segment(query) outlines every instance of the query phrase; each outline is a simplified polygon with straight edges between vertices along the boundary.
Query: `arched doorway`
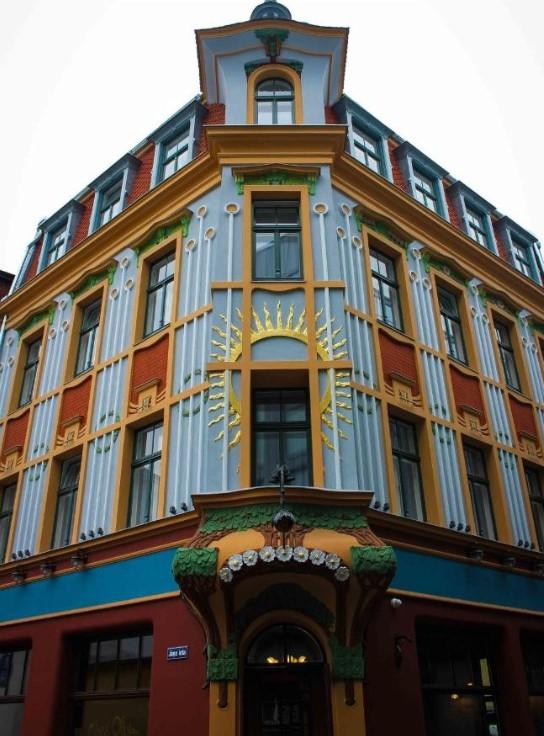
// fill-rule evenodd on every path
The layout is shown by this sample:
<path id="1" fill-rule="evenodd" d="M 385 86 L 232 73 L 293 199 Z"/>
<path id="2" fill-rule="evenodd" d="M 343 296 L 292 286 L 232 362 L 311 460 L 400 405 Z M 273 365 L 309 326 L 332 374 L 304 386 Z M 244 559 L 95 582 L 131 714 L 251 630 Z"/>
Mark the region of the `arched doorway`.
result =
<path id="1" fill-rule="evenodd" d="M 304 629 L 290 624 L 277 624 L 260 633 L 250 645 L 245 663 L 243 707 L 244 715 L 244 736 L 330 736 L 330 707 L 328 674 L 322 650 L 316 639 Z"/>

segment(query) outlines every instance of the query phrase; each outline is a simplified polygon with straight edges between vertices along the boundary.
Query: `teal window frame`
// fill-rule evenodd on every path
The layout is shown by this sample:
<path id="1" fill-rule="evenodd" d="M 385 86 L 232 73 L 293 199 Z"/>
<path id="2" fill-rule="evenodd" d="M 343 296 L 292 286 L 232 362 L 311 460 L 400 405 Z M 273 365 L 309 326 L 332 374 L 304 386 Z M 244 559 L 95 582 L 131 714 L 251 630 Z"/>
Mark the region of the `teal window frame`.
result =
<path id="1" fill-rule="evenodd" d="M 15 500 L 17 488 L 17 482 L 12 482 L 0 488 L 0 565 L 5 561 L 7 550 L 7 546 L 13 518 Z"/>
<path id="2" fill-rule="evenodd" d="M 84 307 L 82 317 L 78 343 L 75 371 L 74 375 L 77 376 L 89 370 L 93 367 L 95 361 L 96 345 L 96 339 L 100 321 L 101 299 L 98 299 Z M 94 309 L 96 316 L 91 319 L 87 315 L 92 314 Z"/>
<path id="3" fill-rule="evenodd" d="M 175 251 L 171 251 L 150 264 L 148 283 L 146 295 L 146 305 L 144 321 L 144 338 L 161 330 L 171 322 L 171 315 L 174 297 L 173 289 L 174 285 L 175 267 Z M 156 298 L 160 299 L 160 316 L 157 327 L 154 319 L 150 329 L 149 324 L 150 315 L 154 314 L 154 308 L 157 303 Z M 153 274 L 163 266 L 166 266 L 166 276 L 159 280 L 153 282 Z M 170 273 L 169 264 L 174 264 Z M 169 309 L 170 313 L 166 314 Z"/>
<path id="4" fill-rule="evenodd" d="M 20 407 L 25 406 L 32 402 L 38 368 L 39 366 L 42 340 L 42 336 L 26 344 L 25 345 L 26 352 L 23 370 L 23 377 L 20 392 L 18 406 Z M 27 381 L 27 376 L 31 376 L 30 384 Z"/>
<path id="5" fill-rule="evenodd" d="M 533 516 L 537 537 L 538 545 L 541 551 L 544 552 L 544 483 L 542 475 L 542 471 L 533 466 L 524 465 L 524 469 Z"/>
<path id="6" fill-rule="evenodd" d="M 300 214 L 300 200 L 254 200 L 252 207 L 252 280 L 257 281 L 300 281 L 304 279 L 302 244 L 302 234 Z M 274 262 L 274 272 L 263 276 L 258 275 L 257 265 L 258 257 L 257 242 L 259 235 L 270 235 L 273 242 Z M 283 271 L 282 246 L 282 238 L 287 237 L 296 237 L 298 241 L 298 274 L 293 276 L 285 275 Z M 275 223 L 258 223 L 256 213 L 259 208 L 274 210 Z M 297 213 L 297 223 L 281 223 L 281 210 L 296 209 Z"/>
<path id="7" fill-rule="evenodd" d="M 81 455 L 67 459 L 62 463 L 58 488 L 51 545 L 52 549 L 68 546 L 71 542 L 71 535 L 73 527 L 76 501 L 79 486 L 81 465 Z"/>
<path id="8" fill-rule="evenodd" d="M 162 455 L 163 425 L 162 420 L 135 431 L 134 438 L 133 458 L 131 466 L 131 479 L 127 518 L 127 526 L 132 527 L 152 521 L 154 517 L 153 499 L 154 493 L 154 483 L 155 475 L 160 479 L 160 474 Z M 137 477 L 143 474 L 148 476 L 142 482 L 141 494 L 137 495 Z M 151 435 L 151 452 L 146 452 L 147 438 Z M 141 445 L 140 439 L 143 438 L 143 452 L 140 452 Z"/>
<path id="9" fill-rule="evenodd" d="M 521 383 L 511 336 L 512 327 L 505 321 L 494 318 L 494 328 L 506 385 L 517 392 L 521 392 Z"/>
<path id="10" fill-rule="evenodd" d="M 67 251 L 68 247 L 69 235 L 68 220 L 65 220 L 63 223 L 47 233 L 46 240 L 46 252 L 45 267 L 49 266 L 61 258 Z"/>
<path id="11" fill-rule="evenodd" d="M 477 526 L 476 533 L 485 538 L 495 540 L 497 539 L 497 531 L 495 515 L 490 488 L 490 483 L 487 470 L 487 464 L 485 454 L 481 449 L 470 444 L 464 444 L 463 448 L 469 489 L 472 502 L 475 522 Z"/>
<path id="12" fill-rule="evenodd" d="M 464 364 L 468 365 L 467 355 L 463 332 L 463 328 L 459 311 L 458 297 L 455 293 L 440 285 L 437 289 L 439 306 L 442 326 L 446 347 L 446 351 L 451 358 Z M 453 303 L 454 308 L 451 308 Z"/>
<path id="13" fill-rule="evenodd" d="M 97 217 L 96 228 L 101 227 L 109 222 L 122 211 L 123 199 L 123 178 L 122 176 L 98 193 L 99 201 L 97 211 Z"/>
<path id="14" fill-rule="evenodd" d="M 255 88 L 255 123 L 258 125 L 266 124 L 279 125 L 292 125 L 295 121 L 295 94 L 293 86 L 289 81 L 280 77 L 268 77 L 258 82 Z M 259 121 L 259 115 L 262 114 L 262 104 L 271 104 L 272 123 L 264 123 Z M 290 121 L 286 122 L 282 121 L 278 123 L 278 117 L 284 113 L 279 110 L 281 103 L 290 103 Z M 270 92 L 261 92 L 262 87 L 272 83 L 273 87 Z M 281 92 L 287 92 L 287 87 L 289 91 L 286 95 Z M 275 89 L 277 85 L 279 89 Z M 281 89 L 282 85 L 285 89 Z"/>
<path id="15" fill-rule="evenodd" d="M 389 416 L 389 424 L 396 485 L 402 516 L 420 521 L 426 521 L 426 511 L 421 469 L 421 460 L 419 454 L 416 426 L 395 416 Z M 406 468 L 408 468 L 413 480 L 415 478 L 415 483 L 406 482 Z"/>
<path id="16" fill-rule="evenodd" d="M 165 181 L 187 165 L 190 160 L 191 126 L 187 121 L 183 126 L 179 128 L 160 143 L 159 171 L 158 182 Z M 176 143 L 176 149 L 174 154 L 167 155 L 168 149 Z M 172 163 L 174 164 L 173 169 L 170 173 L 165 174 L 165 169 Z"/>
<path id="17" fill-rule="evenodd" d="M 402 307 L 398 277 L 395 259 L 388 256 L 374 248 L 370 248 L 372 285 L 375 310 L 378 321 L 401 332 L 404 330 L 403 322 Z M 373 268 L 372 262 L 373 258 L 385 267 L 386 275 Z M 389 289 L 394 296 L 394 306 L 388 307 L 388 299 L 385 293 L 385 288 Z M 387 318 L 388 311 L 391 311 L 392 319 Z M 392 271 L 393 276 L 387 274 Z M 397 314 L 398 319 L 394 318 Z"/>

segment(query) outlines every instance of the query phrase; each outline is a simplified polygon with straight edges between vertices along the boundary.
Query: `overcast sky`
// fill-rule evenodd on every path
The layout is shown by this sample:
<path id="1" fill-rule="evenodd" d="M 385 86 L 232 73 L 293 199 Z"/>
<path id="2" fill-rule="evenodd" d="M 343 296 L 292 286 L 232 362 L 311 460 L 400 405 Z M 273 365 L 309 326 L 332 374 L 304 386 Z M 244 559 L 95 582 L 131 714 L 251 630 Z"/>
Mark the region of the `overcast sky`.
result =
<path id="1" fill-rule="evenodd" d="M 256 2 L 226 0 L 6 0 L 0 4 L 0 130 L 2 173 L 0 180 L 0 269 L 16 271 L 39 220 L 53 213 L 199 91 L 194 29 L 247 20 Z M 544 120 L 544 2 L 537 0 L 287 0 L 294 19 L 321 25 L 350 26 L 345 91 L 356 101 L 525 228 L 544 240 L 544 147 L 541 138 Z"/>

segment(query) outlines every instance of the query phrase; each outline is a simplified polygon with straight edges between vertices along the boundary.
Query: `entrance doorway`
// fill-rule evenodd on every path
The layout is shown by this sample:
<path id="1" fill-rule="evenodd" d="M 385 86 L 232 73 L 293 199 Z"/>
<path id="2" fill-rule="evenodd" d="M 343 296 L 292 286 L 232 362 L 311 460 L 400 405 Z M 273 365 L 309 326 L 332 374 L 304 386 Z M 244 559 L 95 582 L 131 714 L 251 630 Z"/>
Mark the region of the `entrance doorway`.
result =
<path id="1" fill-rule="evenodd" d="M 302 628 L 293 625 L 279 624 L 271 627 L 258 635 L 249 648 L 244 673 L 244 736 L 331 736 L 330 717 L 329 688 L 326 666 L 321 648 L 315 638 Z"/>

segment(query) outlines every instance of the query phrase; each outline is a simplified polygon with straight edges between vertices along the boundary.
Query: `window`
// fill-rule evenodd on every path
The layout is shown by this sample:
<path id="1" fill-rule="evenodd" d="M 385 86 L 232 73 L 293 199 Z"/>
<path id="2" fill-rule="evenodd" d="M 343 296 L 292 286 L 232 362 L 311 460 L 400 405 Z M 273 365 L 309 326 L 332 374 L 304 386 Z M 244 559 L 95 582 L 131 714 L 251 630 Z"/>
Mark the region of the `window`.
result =
<path id="1" fill-rule="evenodd" d="M 523 650 L 529 694 L 529 703 L 535 727 L 535 736 L 541 736 L 544 732 L 544 638 L 541 634 L 527 634 L 522 635 Z"/>
<path id="2" fill-rule="evenodd" d="M 0 489 L 0 565 L 5 559 L 9 534 L 13 513 L 16 490 L 16 482 Z"/>
<path id="3" fill-rule="evenodd" d="M 434 212 L 438 212 L 439 210 L 438 196 L 434 182 L 429 178 L 414 168 L 413 175 L 413 181 L 415 198 L 426 207 Z"/>
<path id="4" fill-rule="evenodd" d="M 424 521 L 426 518 L 420 468 L 420 459 L 418 453 L 416 431 L 414 425 L 394 417 L 390 417 L 390 427 L 396 485 L 401 507 L 401 513 L 405 516 Z"/>
<path id="5" fill-rule="evenodd" d="M 441 317 L 441 321 L 445 339 L 447 352 L 451 357 L 464 363 L 467 363 L 466 353 L 464 343 L 457 299 L 456 295 L 448 291 L 442 287 L 438 287 L 438 297 Z"/>
<path id="6" fill-rule="evenodd" d="M 47 235 L 47 250 L 46 265 L 49 265 L 53 263 L 64 255 L 67 249 L 68 237 L 68 222 L 66 221 L 60 226 L 56 228 Z"/>
<path id="7" fill-rule="evenodd" d="M 374 303 L 378 320 L 397 329 L 402 330 L 402 319 L 400 307 L 399 289 L 396 277 L 395 263 L 392 259 L 371 248 L 370 254 L 372 277 L 372 285 L 374 296 Z"/>
<path id="8" fill-rule="evenodd" d="M 97 218 L 97 227 L 107 223 L 122 211 L 122 194 L 123 184 L 122 179 L 116 182 L 100 193 L 99 208 Z"/>
<path id="9" fill-rule="evenodd" d="M 301 253 L 301 229 L 298 203 L 290 201 L 271 202 L 265 201 L 256 201 L 253 206 L 253 278 L 261 280 L 278 280 L 301 279 L 303 275 Z"/>
<path id="10" fill-rule="evenodd" d="M 468 234 L 481 245 L 487 248 L 489 247 L 488 236 L 483 215 L 467 207 L 466 208 L 466 217 Z"/>
<path id="11" fill-rule="evenodd" d="M 292 85 L 286 80 L 279 78 L 271 78 L 263 81 L 257 85 L 255 95 L 256 123 L 263 125 L 286 125 L 294 123 L 294 93 Z"/>
<path id="12" fill-rule="evenodd" d="M 253 392 L 253 411 L 254 461 L 253 484 L 258 485 L 268 485 L 277 467 L 285 464 L 296 485 L 310 485 L 312 481 L 311 462 L 310 425 L 307 390 L 298 388 L 258 389 Z"/>
<path id="13" fill-rule="evenodd" d="M 144 736 L 148 733 L 148 708 L 152 655 L 152 635 L 145 633 L 133 633 L 118 637 L 102 637 L 83 643 L 79 651 L 79 664 L 73 700 L 74 704 L 74 721 L 70 732 L 76 734 L 136 734 Z"/>
<path id="14" fill-rule="evenodd" d="M 482 451 L 472 446 L 464 445 L 464 452 L 469 488 L 472 501 L 474 515 L 477 528 L 477 533 L 483 537 L 492 539 L 496 539 L 496 529 L 490 493 L 489 481 L 487 475 L 486 464 L 484 455 Z"/>
<path id="15" fill-rule="evenodd" d="M 75 504 L 79 482 L 81 459 L 78 457 L 64 461 L 62 465 L 56 506 L 54 526 L 52 538 L 52 548 L 57 548 L 69 545 L 71 540 L 72 527 L 75 508 Z"/>
<path id="16" fill-rule="evenodd" d="M 175 255 L 173 251 L 151 265 L 149 275 L 149 282 L 147 294 L 144 337 L 156 331 L 162 329 L 165 325 L 170 323 L 171 318 L 173 294 L 173 286 L 175 266 Z"/>
<path id="17" fill-rule="evenodd" d="M 417 633 L 417 646 L 424 704 L 427 736 L 457 736 L 462 733 L 468 736 L 501 736 L 493 671 L 492 642 L 484 633 L 473 634 L 427 629 Z"/>
<path id="18" fill-rule="evenodd" d="M 133 458 L 131 476 L 131 486 L 129 504 L 128 519 L 127 523 L 129 527 L 148 522 L 153 518 L 158 496 L 162 443 L 162 436 L 163 426 L 161 422 L 139 430 L 135 433 Z"/>
<path id="19" fill-rule="evenodd" d="M 17 650 L 0 651 L 0 719 L 2 736 L 18 736 L 22 723 L 27 676 L 30 658 L 30 650 L 22 648 Z"/>
<path id="20" fill-rule="evenodd" d="M 94 363 L 94 359 L 96 343 L 96 338 L 99 322 L 101 305 L 101 301 L 97 300 L 84 308 L 83 312 L 78 345 L 75 374 L 76 376 L 90 369 Z"/>
<path id="21" fill-rule="evenodd" d="M 380 141 L 369 134 L 361 128 L 353 124 L 353 141 L 354 149 L 353 153 L 354 157 L 363 163 L 372 170 L 377 173 L 382 173 L 382 166 L 380 150 Z"/>
<path id="22" fill-rule="evenodd" d="M 165 180 L 184 166 L 189 160 L 189 126 L 184 128 L 162 143 L 160 174 L 159 180 Z"/>
<path id="23" fill-rule="evenodd" d="M 538 543 L 541 551 L 544 551 L 544 490 L 541 476 L 537 470 L 525 465 L 525 473 L 529 495 L 532 508 Z"/>
<path id="24" fill-rule="evenodd" d="M 514 352 L 510 336 L 510 327 L 505 323 L 495 320 L 494 322 L 495 332 L 506 384 L 511 388 L 520 392 L 520 382 L 515 360 Z"/>
<path id="25" fill-rule="evenodd" d="M 28 344 L 27 349 L 25 362 L 23 370 L 23 377 L 19 401 L 19 406 L 23 406 L 29 403 L 32 399 L 34 387 L 39 361 L 41 342 L 41 337 L 36 340 Z"/>
<path id="26" fill-rule="evenodd" d="M 512 245 L 511 252 L 515 268 L 529 278 L 534 278 L 529 246 L 512 237 L 511 239 Z"/>

